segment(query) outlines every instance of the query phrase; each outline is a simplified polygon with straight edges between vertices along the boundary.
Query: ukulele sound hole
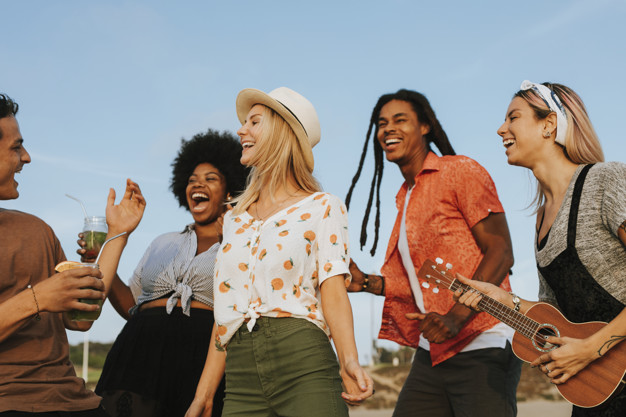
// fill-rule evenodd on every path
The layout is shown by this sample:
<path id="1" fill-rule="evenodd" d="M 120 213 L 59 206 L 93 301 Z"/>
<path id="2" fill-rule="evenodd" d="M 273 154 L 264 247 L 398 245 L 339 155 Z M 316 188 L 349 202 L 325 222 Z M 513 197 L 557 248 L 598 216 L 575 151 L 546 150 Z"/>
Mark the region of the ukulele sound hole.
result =
<path id="1" fill-rule="evenodd" d="M 554 326 L 550 324 L 543 324 L 535 334 L 532 341 L 535 348 L 540 351 L 544 352 L 548 352 L 554 349 L 558 346 L 548 342 L 545 338 L 552 336 L 560 336 L 558 329 Z"/>

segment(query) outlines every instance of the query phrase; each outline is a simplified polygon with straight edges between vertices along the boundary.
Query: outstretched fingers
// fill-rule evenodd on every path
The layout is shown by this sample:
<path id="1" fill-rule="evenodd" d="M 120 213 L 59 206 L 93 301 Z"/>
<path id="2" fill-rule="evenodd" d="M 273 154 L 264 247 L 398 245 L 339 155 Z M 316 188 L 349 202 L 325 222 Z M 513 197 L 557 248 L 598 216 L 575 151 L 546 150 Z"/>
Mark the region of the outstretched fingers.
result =
<path id="1" fill-rule="evenodd" d="M 145 204 L 145 200 L 141 192 L 139 185 L 130 179 L 127 179 L 127 183 L 124 196 L 123 198 L 127 200 L 134 200 L 140 204 Z"/>

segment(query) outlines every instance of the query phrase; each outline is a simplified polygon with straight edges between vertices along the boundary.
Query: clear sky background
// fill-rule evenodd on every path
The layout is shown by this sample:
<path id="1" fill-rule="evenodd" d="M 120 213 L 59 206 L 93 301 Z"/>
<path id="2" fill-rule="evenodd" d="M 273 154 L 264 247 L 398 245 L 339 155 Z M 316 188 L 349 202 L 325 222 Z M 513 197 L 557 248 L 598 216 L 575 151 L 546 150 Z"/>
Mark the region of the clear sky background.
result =
<path id="1" fill-rule="evenodd" d="M 626 161 L 626 151 L 623 142 L 626 87 L 626 3 L 622 0 L 566 1 L 555 0 L 497 1 L 292 1 L 173 1 L 151 0 L 93 2 L 61 0 L 0 1 L 3 39 L 0 45 L 0 89 L 21 104 L 17 119 L 33 161 L 18 175 L 20 198 L 0 206 L 31 212 L 53 226 L 70 260 L 76 260 L 76 234 L 83 228 L 82 210 L 65 192 L 82 199 L 91 215 L 103 215 L 109 186 L 121 192 L 127 176 L 139 183 L 148 202 L 144 219 L 129 241 L 118 270 L 126 281 L 149 243 L 160 233 L 182 229 L 192 217 L 178 206 L 168 188 L 172 162 L 181 140 L 210 127 L 235 132 L 239 126 L 235 111 L 236 94 L 248 86 L 266 91 L 285 85 L 303 94 L 316 106 L 322 126 L 322 141 L 314 150 L 317 176 L 325 190 L 344 198 L 356 169 L 372 109 L 379 96 L 406 87 L 426 94 L 457 152 L 475 158 L 491 173 L 506 211 L 514 246 L 515 262 L 512 284 L 519 296 L 536 300 L 538 283 L 532 246 L 534 230 L 533 210 L 526 210 L 535 187 L 528 170 L 507 165 L 500 137 L 495 134 L 511 98 L 523 80 L 560 82 L 576 90 L 586 103 L 608 160 Z M 364 271 L 377 272 L 382 264 L 387 241 L 396 214 L 395 195 L 402 182 L 397 166 L 387 163 L 383 180 L 382 226 L 378 252 L 374 258 L 358 247 L 361 219 L 372 173 L 373 157 L 371 153 L 350 209 L 352 256 Z M 380 322 L 383 298 L 366 294 L 352 294 L 357 341 L 362 361 L 368 361 Z M 91 340 L 113 342 L 124 322 L 108 304 L 90 332 Z M 70 343 L 82 342 L 84 335 L 69 331 Z M 393 349 L 391 342 L 378 342 Z"/>

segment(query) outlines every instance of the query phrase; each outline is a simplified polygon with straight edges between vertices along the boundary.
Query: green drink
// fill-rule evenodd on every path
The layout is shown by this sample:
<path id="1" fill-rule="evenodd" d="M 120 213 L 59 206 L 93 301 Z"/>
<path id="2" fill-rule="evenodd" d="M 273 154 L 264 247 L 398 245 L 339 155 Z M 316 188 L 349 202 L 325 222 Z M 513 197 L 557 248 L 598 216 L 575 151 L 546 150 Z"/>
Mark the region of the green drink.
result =
<path id="1" fill-rule="evenodd" d="M 74 321 L 93 321 L 99 318 L 104 299 L 84 299 L 82 298 L 77 301 L 87 304 L 96 304 L 100 306 L 100 309 L 93 311 L 69 310 L 69 318 Z M 69 261 L 65 261 L 55 267 L 57 272 L 62 272 L 66 270 L 87 267 L 95 269 L 99 269 L 98 265 L 94 263 L 85 263 Z"/>
<path id="2" fill-rule="evenodd" d="M 87 259 L 95 259 L 98 255 L 103 244 L 105 242 L 108 230 L 105 217 L 99 216 L 94 216 L 90 217 L 86 217 L 83 232 L 83 239 L 85 242 L 85 247 L 86 252 L 84 256 Z"/>
<path id="3" fill-rule="evenodd" d="M 85 248 L 86 252 L 85 254 L 85 258 L 92 259 L 97 257 L 103 244 L 106 240 L 107 232 L 93 231 L 84 231 L 83 234 L 84 235 L 83 239 L 85 242 Z"/>

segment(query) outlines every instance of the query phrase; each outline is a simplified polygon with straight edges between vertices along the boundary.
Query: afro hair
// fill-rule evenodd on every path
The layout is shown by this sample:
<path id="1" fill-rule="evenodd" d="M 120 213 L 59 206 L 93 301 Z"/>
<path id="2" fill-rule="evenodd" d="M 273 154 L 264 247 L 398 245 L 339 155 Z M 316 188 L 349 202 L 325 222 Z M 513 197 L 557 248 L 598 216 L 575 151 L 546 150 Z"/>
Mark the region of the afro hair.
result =
<path id="1" fill-rule="evenodd" d="M 221 133 L 210 128 L 206 133 L 195 134 L 190 140 L 181 139 L 181 148 L 172 164 L 173 169 L 170 189 L 178 200 L 180 206 L 189 210 L 186 194 L 188 179 L 199 164 L 208 163 L 216 167 L 224 176 L 226 180 L 226 190 L 234 198 L 244 190 L 248 171 L 240 162 L 242 148 L 236 136 L 229 132 L 225 131 Z"/>

